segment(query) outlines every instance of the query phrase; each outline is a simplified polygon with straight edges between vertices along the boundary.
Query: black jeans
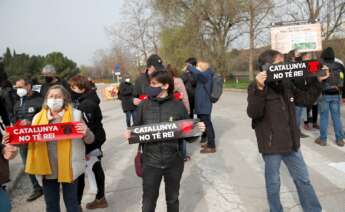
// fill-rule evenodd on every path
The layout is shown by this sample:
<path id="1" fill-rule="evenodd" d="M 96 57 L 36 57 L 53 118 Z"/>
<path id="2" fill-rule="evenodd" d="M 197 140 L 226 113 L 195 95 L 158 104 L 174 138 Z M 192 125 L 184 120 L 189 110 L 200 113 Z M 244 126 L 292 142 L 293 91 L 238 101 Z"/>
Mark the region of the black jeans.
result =
<path id="1" fill-rule="evenodd" d="M 313 105 L 312 107 L 307 107 L 307 121 L 303 122 L 306 124 L 311 123 L 316 124 L 318 119 L 318 104 L 315 104 L 317 105 Z M 312 117 L 310 117 L 310 113 L 312 110 Z"/>
<path id="2" fill-rule="evenodd" d="M 62 186 L 63 196 L 64 201 L 67 211 L 68 212 L 79 212 L 80 208 L 77 199 L 77 182 L 75 181 L 71 183 L 60 183 L 56 180 L 43 179 L 43 189 L 44 197 L 46 205 L 46 211 L 49 212 L 59 212 L 61 211 L 60 206 L 60 185 Z"/>
<path id="3" fill-rule="evenodd" d="M 167 212 L 179 212 L 179 196 L 180 182 L 184 168 L 184 159 L 179 156 L 177 160 L 173 162 L 169 168 L 158 168 L 150 166 L 144 164 L 143 169 L 143 198 L 142 202 L 143 204 L 142 208 L 142 212 L 154 212 L 156 207 L 156 203 L 159 195 L 159 190 L 162 178 L 164 176 L 166 198 Z"/>
<path id="4" fill-rule="evenodd" d="M 197 115 L 200 120 L 200 121 L 205 123 L 206 129 L 205 133 L 203 133 L 202 137 L 205 138 L 207 137 L 208 141 L 207 145 L 208 145 L 209 148 L 214 148 L 216 147 L 215 142 L 215 134 L 213 126 L 211 119 L 211 115 L 210 114 L 208 115 L 203 114 L 199 114 Z"/>
<path id="5" fill-rule="evenodd" d="M 101 161 L 99 161 L 95 163 L 92 170 L 94 172 L 97 185 L 97 190 L 96 199 L 102 199 L 105 195 L 105 176 L 101 163 Z M 81 204 L 83 193 L 85 185 L 85 175 L 83 174 L 77 179 L 78 183 L 78 201 L 79 205 Z"/>

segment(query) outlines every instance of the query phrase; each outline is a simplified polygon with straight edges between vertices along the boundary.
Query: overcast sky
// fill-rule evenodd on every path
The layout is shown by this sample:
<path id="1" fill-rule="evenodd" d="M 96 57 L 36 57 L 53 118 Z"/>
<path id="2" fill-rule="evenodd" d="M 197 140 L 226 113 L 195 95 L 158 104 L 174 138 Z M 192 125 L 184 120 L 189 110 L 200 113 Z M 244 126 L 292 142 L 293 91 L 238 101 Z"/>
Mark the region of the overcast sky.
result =
<path id="1" fill-rule="evenodd" d="M 106 49 L 111 47 L 111 42 L 105 30 L 106 27 L 118 22 L 121 16 L 120 12 L 123 0 L 0 0 L 0 55 L 2 55 L 7 47 L 15 49 L 17 53 L 39 54 L 42 55 L 55 51 L 61 52 L 78 63 L 78 65 L 85 64 L 92 64 L 94 52 L 99 49 Z"/>

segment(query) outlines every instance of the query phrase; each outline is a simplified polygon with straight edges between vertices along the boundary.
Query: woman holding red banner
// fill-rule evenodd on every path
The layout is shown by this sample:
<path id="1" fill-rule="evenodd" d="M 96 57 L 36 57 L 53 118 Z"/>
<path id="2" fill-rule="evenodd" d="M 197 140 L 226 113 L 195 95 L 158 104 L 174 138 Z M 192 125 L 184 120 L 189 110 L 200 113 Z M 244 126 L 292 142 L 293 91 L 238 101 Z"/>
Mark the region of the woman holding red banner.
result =
<path id="1" fill-rule="evenodd" d="M 182 139 L 166 142 L 145 143 L 142 147 L 143 153 L 142 157 L 143 175 L 143 201 L 142 212 L 155 212 L 156 204 L 159 194 L 159 190 L 162 178 L 164 177 L 165 185 L 167 209 L 168 212 L 179 212 L 179 194 L 180 182 L 184 168 L 184 159 L 182 153 Z M 172 76 L 166 71 L 155 71 L 150 77 L 150 85 L 146 90 L 149 97 L 148 99 L 141 102 L 138 107 L 134 124 L 137 126 L 156 123 L 182 120 L 190 118 L 185 107 L 182 102 L 174 98 L 174 82 Z M 202 122 L 197 125 L 201 131 L 205 131 L 205 126 Z M 125 132 L 124 138 L 128 139 L 132 136 L 129 130 Z"/>
<path id="2" fill-rule="evenodd" d="M 60 85 L 50 87 L 45 97 L 42 110 L 33 118 L 32 125 L 41 125 L 71 122 L 80 122 L 77 126 L 77 132 L 85 135 L 80 139 L 67 139 L 54 142 L 37 142 L 29 143 L 25 172 L 36 175 L 43 186 L 43 190 L 47 212 L 60 212 L 60 186 L 62 186 L 63 196 L 67 212 L 76 212 L 81 211 L 77 197 L 77 184 L 76 180 L 85 170 L 85 143 L 90 145 L 94 140 L 94 134 L 89 130 L 84 122 L 80 111 L 72 108 L 71 99 L 70 95 L 66 89 Z"/>

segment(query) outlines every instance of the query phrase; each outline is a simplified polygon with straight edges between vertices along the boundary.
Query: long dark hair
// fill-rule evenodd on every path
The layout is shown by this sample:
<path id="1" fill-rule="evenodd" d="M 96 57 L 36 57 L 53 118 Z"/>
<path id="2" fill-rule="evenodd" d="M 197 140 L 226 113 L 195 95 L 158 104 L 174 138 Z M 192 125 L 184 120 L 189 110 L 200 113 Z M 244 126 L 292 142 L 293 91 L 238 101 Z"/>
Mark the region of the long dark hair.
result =
<path id="1" fill-rule="evenodd" d="M 164 84 L 168 84 L 169 86 L 168 91 L 168 95 L 172 95 L 174 92 L 174 81 L 172 76 L 166 71 L 157 71 L 153 73 L 152 73 L 150 77 L 150 81 L 154 79 L 155 80 L 160 83 Z"/>

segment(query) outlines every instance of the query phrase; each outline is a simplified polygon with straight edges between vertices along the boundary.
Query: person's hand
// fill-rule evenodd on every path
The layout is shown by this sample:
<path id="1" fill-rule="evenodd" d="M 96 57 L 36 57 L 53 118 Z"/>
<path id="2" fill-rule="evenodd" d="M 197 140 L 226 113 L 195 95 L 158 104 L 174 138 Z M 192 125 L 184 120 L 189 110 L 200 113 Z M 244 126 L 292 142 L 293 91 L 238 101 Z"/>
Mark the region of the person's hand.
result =
<path id="1" fill-rule="evenodd" d="M 15 158 L 16 154 L 17 156 L 18 151 L 17 147 L 13 146 L 9 144 L 6 144 L 2 151 L 2 153 L 4 157 L 6 160 L 10 160 L 14 158 Z"/>
<path id="2" fill-rule="evenodd" d="M 85 136 L 88 128 L 85 123 L 78 123 L 76 126 L 77 133 L 79 133 L 83 135 L 84 136 Z"/>
<path id="3" fill-rule="evenodd" d="M 5 133 L 3 136 L 2 144 L 3 143 L 4 144 L 8 144 L 10 141 L 10 137 L 8 133 Z"/>
<path id="4" fill-rule="evenodd" d="M 201 132 L 205 132 L 206 128 L 205 123 L 203 122 L 199 122 L 198 121 L 197 126 Z"/>
<path id="5" fill-rule="evenodd" d="M 267 79 L 267 72 L 265 71 L 261 71 L 263 72 L 258 73 L 256 77 L 256 83 L 259 90 L 263 90 L 265 86 L 265 82 Z"/>
<path id="6" fill-rule="evenodd" d="M 187 72 L 188 70 L 188 64 L 189 66 L 188 62 L 187 65 L 186 63 L 182 70 L 183 72 Z"/>
<path id="7" fill-rule="evenodd" d="M 134 98 L 133 100 L 133 104 L 137 106 L 143 101 L 138 98 Z"/>
<path id="8" fill-rule="evenodd" d="M 325 67 L 328 69 L 325 69 L 325 75 L 324 76 L 320 76 L 319 75 L 318 80 L 321 82 L 329 78 L 330 74 L 330 72 L 328 68 L 329 67 Z"/>
<path id="9" fill-rule="evenodd" d="M 124 134 L 123 132 L 123 138 L 124 136 L 125 140 L 129 140 L 131 137 L 131 131 L 129 130 L 125 130 Z"/>

